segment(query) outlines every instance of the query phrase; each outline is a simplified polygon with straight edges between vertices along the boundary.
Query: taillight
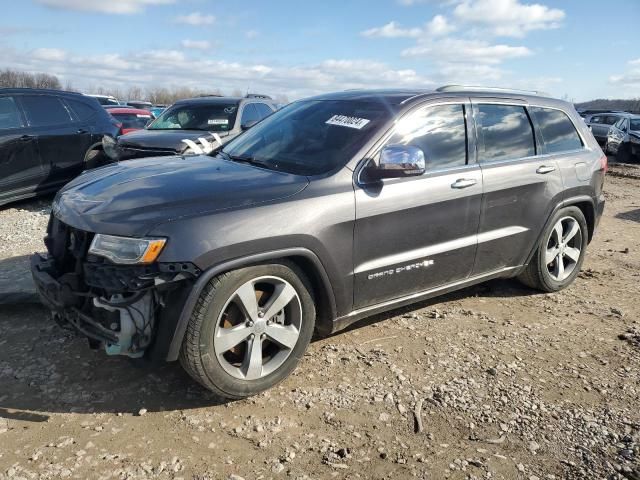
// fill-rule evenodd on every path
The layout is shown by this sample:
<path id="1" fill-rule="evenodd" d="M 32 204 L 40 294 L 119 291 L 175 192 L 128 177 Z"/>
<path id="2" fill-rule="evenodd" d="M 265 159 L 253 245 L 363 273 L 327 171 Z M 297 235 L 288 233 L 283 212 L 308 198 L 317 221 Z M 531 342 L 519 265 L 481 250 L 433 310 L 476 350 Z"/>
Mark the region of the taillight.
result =
<path id="1" fill-rule="evenodd" d="M 608 159 L 606 154 L 603 154 L 601 158 L 600 157 L 601 168 L 605 174 L 608 170 Z"/>

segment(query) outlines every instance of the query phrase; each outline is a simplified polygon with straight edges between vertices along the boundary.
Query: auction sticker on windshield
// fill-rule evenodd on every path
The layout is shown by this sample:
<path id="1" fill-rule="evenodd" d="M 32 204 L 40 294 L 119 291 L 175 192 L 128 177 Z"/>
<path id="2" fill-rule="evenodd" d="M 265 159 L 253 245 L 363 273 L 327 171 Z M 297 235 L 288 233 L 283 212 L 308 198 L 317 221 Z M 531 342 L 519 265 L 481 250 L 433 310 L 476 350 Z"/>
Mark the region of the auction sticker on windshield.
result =
<path id="1" fill-rule="evenodd" d="M 361 129 L 368 124 L 371 120 L 362 118 L 342 115 L 335 115 L 325 122 L 327 124 L 341 126 L 358 129 Z"/>
<path id="2" fill-rule="evenodd" d="M 208 122 L 209 125 L 227 125 L 229 122 L 229 120 L 227 119 L 209 119 Z"/>

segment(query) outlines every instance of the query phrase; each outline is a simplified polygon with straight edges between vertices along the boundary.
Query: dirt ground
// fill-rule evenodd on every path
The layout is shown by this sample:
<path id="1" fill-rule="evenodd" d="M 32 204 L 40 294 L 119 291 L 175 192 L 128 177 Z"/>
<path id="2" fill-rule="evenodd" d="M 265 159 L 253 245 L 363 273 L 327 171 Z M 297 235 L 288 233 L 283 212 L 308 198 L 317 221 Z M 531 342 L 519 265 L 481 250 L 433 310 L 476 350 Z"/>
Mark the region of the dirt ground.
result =
<path id="1" fill-rule="evenodd" d="M 88 350 L 85 342 L 51 323 L 44 309 L 36 306 L 0 306 L 0 479 L 114 478 L 205 479 L 333 478 L 526 479 L 640 479 L 640 169 L 611 167 L 628 177 L 607 176 L 605 214 L 576 284 L 558 294 L 539 294 L 512 280 L 496 281 L 364 321 L 349 331 L 313 342 L 296 372 L 276 388 L 248 400 L 218 405 L 175 364 L 153 368 Z M 6 232 L 1 232 L 0 259 L 25 254 L 42 244 L 38 236 L 46 223 L 46 202 L 33 202 L 0 211 L 2 229 L 19 228 L 22 244 L 7 246 Z"/>

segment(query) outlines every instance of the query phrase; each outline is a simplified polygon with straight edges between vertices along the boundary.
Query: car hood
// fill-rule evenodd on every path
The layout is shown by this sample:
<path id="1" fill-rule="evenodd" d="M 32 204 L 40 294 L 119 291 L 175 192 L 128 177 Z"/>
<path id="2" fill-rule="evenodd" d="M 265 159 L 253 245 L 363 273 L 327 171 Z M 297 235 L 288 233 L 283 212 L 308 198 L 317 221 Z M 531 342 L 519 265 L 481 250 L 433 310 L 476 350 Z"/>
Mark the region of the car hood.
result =
<path id="1" fill-rule="evenodd" d="M 208 138 L 211 137 L 211 133 L 207 131 L 179 130 L 151 130 L 143 129 L 123 135 L 118 138 L 118 145 L 123 148 L 130 148 L 156 150 L 166 151 L 169 150 L 178 153 L 184 150 L 186 146 L 182 141 L 183 139 L 196 140 L 200 137 Z M 221 139 L 228 136 L 229 132 L 218 133 Z"/>
<path id="2" fill-rule="evenodd" d="M 65 223 L 77 228 L 87 231 L 119 235 L 142 236 L 156 225 L 186 217 L 202 215 L 225 209 L 242 208 L 291 196 L 303 190 L 309 184 L 308 177 L 279 172 L 206 155 L 190 156 L 159 157 L 124 161 L 84 173 L 68 184 L 58 193 L 53 204 L 53 213 Z"/>

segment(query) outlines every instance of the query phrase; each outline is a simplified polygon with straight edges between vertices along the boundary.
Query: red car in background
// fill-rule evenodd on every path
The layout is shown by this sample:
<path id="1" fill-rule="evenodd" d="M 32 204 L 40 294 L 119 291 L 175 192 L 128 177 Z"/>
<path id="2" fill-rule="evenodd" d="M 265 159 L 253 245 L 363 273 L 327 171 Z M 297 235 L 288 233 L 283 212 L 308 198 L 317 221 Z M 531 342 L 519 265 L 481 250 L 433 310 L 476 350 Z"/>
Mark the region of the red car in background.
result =
<path id="1" fill-rule="evenodd" d="M 120 126 L 120 134 L 122 135 L 137 130 L 145 128 L 154 118 L 150 112 L 146 110 L 138 109 L 124 106 L 121 108 L 111 108 L 106 111 L 113 117 Z"/>

